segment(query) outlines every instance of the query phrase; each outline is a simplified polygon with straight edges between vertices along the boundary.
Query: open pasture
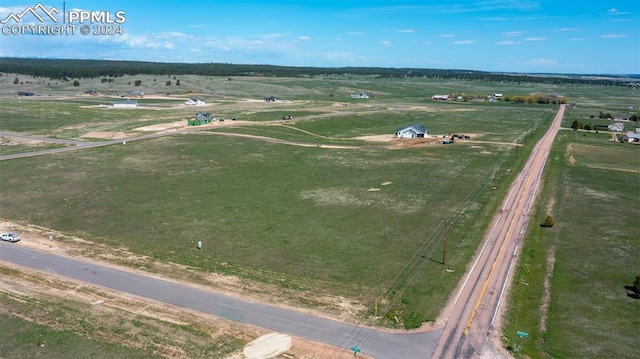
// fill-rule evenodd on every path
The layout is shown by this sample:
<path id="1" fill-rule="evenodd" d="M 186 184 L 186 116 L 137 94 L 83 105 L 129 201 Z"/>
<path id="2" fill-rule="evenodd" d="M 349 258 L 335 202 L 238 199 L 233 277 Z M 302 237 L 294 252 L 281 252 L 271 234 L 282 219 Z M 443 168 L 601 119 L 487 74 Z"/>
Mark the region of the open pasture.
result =
<path id="1" fill-rule="evenodd" d="M 69 99 L 31 98 L 24 101 L 8 95 L 0 100 L 2 130 L 74 139 L 95 131 L 139 134 L 139 127 L 173 122 L 202 109 L 229 119 L 239 113 L 251 114 L 253 124 L 226 128 L 211 126 L 192 132 L 109 147 L 4 162 L 2 174 L 2 219 L 47 227 L 105 245 L 125 248 L 148 257 L 316 293 L 320 296 L 345 296 L 369 309 L 354 318 L 395 326 L 415 327 L 424 321 L 434 321 L 464 270 L 511 179 L 557 109 L 550 105 L 523 105 L 508 103 L 436 103 L 427 98 L 442 92 L 502 93 L 563 92 L 562 88 L 479 83 L 414 79 L 314 79 L 212 78 L 186 76 L 179 79 L 186 92 L 149 103 L 156 108 L 145 109 L 143 97 L 139 110 L 96 109 L 94 99 L 74 96 Z M 393 147 L 394 141 L 372 142 L 360 139 L 364 136 L 392 136 L 397 128 L 415 123 L 425 124 L 434 134 L 470 134 L 473 138 L 448 145 Z M 216 135 L 219 130 L 318 145 L 323 147 L 306 147 Z M 449 222 L 447 266 L 455 271 L 446 274 L 441 263 L 445 221 Z M 183 107 L 178 100 L 192 96 L 206 99 L 206 107 Z M 113 84 L 91 83 L 98 91 L 124 91 L 125 87 L 109 89 Z M 348 93 L 366 91 L 374 95 L 369 99 L 349 99 Z M 166 80 L 158 78 L 145 92 L 159 91 Z M 276 95 L 285 101 L 267 104 L 262 97 Z M 279 126 L 280 115 L 294 114 L 292 121 Z M 143 86 L 153 82 L 152 77 L 142 77 Z M 193 248 L 196 241 L 204 242 L 201 251 Z M 329 148 L 333 144 L 347 145 L 354 148 Z M 46 92 L 45 86 L 31 90 Z M 57 97 L 66 93 L 56 88 Z"/>

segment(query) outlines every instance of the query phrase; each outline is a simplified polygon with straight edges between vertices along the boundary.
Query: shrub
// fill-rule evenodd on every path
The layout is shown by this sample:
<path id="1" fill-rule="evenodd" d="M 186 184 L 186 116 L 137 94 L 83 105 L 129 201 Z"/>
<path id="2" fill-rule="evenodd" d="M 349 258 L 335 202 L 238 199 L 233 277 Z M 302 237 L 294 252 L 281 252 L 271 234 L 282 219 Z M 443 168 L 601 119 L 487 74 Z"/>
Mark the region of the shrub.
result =
<path id="1" fill-rule="evenodd" d="M 544 219 L 546 220 L 539 225 L 542 227 L 549 228 L 553 226 L 554 225 L 554 221 L 552 217 L 550 216 L 548 216 Z"/>

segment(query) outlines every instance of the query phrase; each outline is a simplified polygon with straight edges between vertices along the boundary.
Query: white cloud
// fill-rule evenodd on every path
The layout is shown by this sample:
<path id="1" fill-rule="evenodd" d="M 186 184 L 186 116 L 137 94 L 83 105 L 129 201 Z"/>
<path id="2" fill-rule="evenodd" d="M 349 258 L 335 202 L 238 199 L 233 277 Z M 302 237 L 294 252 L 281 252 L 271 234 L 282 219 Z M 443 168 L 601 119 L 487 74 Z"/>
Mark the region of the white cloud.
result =
<path id="1" fill-rule="evenodd" d="M 366 33 L 362 32 L 348 32 L 345 34 L 352 35 L 363 35 Z"/>
<path id="2" fill-rule="evenodd" d="M 397 30 L 398 33 L 413 33 L 416 31 L 412 29 L 406 29 L 404 30 Z"/>
<path id="3" fill-rule="evenodd" d="M 213 38 L 203 39 L 202 45 L 214 50 L 228 51 L 266 51 L 270 52 L 277 51 L 289 51 L 293 50 L 300 39 L 290 39 L 284 34 L 273 33 L 275 34 L 265 34 L 260 36 L 250 37 L 242 37 L 242 36 L 218 38 Z"/>
<path id="4" fill-rule="evenodd" d="M 503 36 L 509 37 L 513 37 L 518 36 L 524 34 L 524 32 L 522 31 L 508 31 L 503 33 Z"/>
<path id="5" fill-rule="evenodd" d="M 391 41 L 385 40 L 383 41 L 382 41 L 379 43 L 385 46 L 390 46 L 392 45 Z"/>
<path id="6" fill-rule="evenodd" d="M 307 41 L 311 40 L 311 37 L 309 36 L 301 35 L 303 36 L 299 36 L 296 38 L 300 41 Z"/>
<path id="7" fill-rule="evenodd" d="M 629 12 L 622 12 L 615 8 L 612 8 L 608 10 L 607 13 L 611 15 L 628 15 L 631 13 Z"/>
<path id="8" fill-rule="evenodd" d="M 560 29 L 555 29 L 551 31 L 554 32 L 561 32 L 574 31 L 578 31 L 581 29 L 579 28 L 558 28 Z"/>
<path id="9" fill-rule="evenodd" d="M 523 40 L 527 41 L 543 41 L 547 39 L 546 37 L 530 37 Z"/>
<path id="10" fill-rule="evenodd" d="M 439 35 L 438 36 L 438 37 L 445 38 L 451 38 L 456 36 L 452 34 L 441 34 Z"/>
<path id="11" fill-rule="evenodd" d="M 441 66 L 445 65 L 449 65 L 451 63 L 443 61 L 432 59 L 427 58 L 423 60 L 425 64 L 432 65 L 437 65 Z"/>
<path id="12" fill-rule="evenodd" d="M 533 59 L 527 62 L 526 64 L 535 66 L 540 67 L 553 67 L 557 66 L 557 61 L 555 60 L 543 58 L 536 58 L 538 59 Z"/>
<path id="13" fill-rule="evenodd" d="M 494 42 L 495 45 L 516 45 L 522 43 L 518 41 L 513 41 L 509 40 L 507 41 L 502 41 Z"/>
<path id="14" fill-rule="evenodd" d="M 167 32 L 165 33 L 160 33 L 137 35 L 124 34 L 117 36 L 103 36 L 99 37 L 99 42 L 104 43 L 119 43 L 134 49 L 167 49 L 171 50 L 176 48 L 176 42 L 188 42 L 192 40 L 193 36 L 178 32 Z"/>
<path id="15" fill-rule="evenodd" d="M 498 21 L 505 21 L 512 20 L 511 18 L 507 17 L 483 17 L 485 18 L 480 18 L 480 20 L 485 21 L 495 22 Z"/>
<path id="16" fill-rule="evenodd" d="M 462 40 L 458 41 L 455 41 L 450 44 L 458 45 L 462 45 L 473 44 L 477 42 L 474 40 Z"/>
<path id="17" fill-rule="evenodd" d="M 601 35 L 600 38 L 620 38 L 628 36 L 625 34 L 603 34 L 605 35 Z"/>

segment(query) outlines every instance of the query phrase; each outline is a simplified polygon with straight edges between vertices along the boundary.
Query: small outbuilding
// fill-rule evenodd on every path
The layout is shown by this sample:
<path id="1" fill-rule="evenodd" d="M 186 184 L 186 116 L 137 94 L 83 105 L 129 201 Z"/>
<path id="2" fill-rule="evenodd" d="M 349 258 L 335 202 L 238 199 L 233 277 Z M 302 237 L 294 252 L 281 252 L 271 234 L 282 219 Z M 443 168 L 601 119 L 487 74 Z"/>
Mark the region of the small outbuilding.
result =
<path id="1" fill-rule="evenodd" d="M 209 113 L 205 112 L 197 112 L 196 115 L 188 120 L 188 126 L 198 126 L 206 124 L 211 122 L 211 116 Z"/>
<path id="2" fill-rule="evenodd" d="M 370 98 L 370 95 L 368 93 L 364 92 L 360 93 L 355 93 L 350 95 L 351 98 L 358 99 L 366 99 Z"/>
<path id="3" fill-rule="evenodd" d="M 138 101 L 136 100 L 126 99 L 128 100 L 120 101 L 114 101 L 113 103 L 113 107 L 116 108 L 137 108 L 138 106 Z"/>
<path id="4" fill-rule="evenodd" d="M 193 98 L 188 99 L 190 100 L 185 101 L 185 105 L 202 105 L 206 104 L 204 100 Z"/>
<path id="5" fill-rule="evenodd" d="M 395 135 L 396 138 L 402 138 L 406 139 L 421 138 L 427 137 L 429 133 L 427 128 L 425 126 L 418 124 L 414 124 L 404 128 L 398 128 Z"/>

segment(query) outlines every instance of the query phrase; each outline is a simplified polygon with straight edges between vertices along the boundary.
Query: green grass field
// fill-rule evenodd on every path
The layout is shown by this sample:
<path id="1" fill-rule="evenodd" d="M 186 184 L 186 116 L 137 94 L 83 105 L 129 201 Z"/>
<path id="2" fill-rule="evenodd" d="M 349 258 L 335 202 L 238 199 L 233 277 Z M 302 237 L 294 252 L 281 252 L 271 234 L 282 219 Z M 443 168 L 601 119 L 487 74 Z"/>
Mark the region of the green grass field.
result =
<path id="1" fill-rule="evenodd" d="M 537 139 L 543 134 L 558 108 L 551 105 L 521 105 L 510 103 L 435 103 L 428 99 L 434 94 L 457 92 L 480 94 L 561 93 L 578 105 L 569 111 L 563 125 L 569 127 L 574 118 L 587 118 L 599 109 L 622 110 L 635 100 L 633 91 L 625 88 L 607 89 L 607 97 L 601 97 L 602 88 L 520 84 L 505 84 L 417 79 L 314 79 L 181 77 L 180 91 L 165 85 L 162 77 L 117 78 L 115 84 L 84 83 L 80 89 L 57 83 L 51 91 L 56 97 L 89 87 L 113 94 L 131 89 L 129 83 L 141 78 L 145 93 L 170 94 L 201 97 L 213 104 L 216 114 L 230 119 L 240 113 L 252 121 L 276 120 L 291 113 L 295 119 L 284 126 L 251 125 L 167 137 L 50 156 L 4 161 L 0 173 L 0 218 L 50 228 L 99 243 L 202 269 L 330 296 L 343 296 L 370 308 L 360 316 L 379 325 L 410 328 L 435 320 L 461 276 L 509 185 Z M 91 130 L 135 132 L 137 127 L 176 121 L 195 111 L 170 107 L 175 99 L 152 102 L 161 109 L 101 110 L 94 107 L 101 99 L 18 99 L 10 94 L 13 76 L 4 76 L 0 101 L 0 129 L 76 140 Z M 449 146 L 437 145 L 391 149 L 385 144 L 357 140 L 357 136 L 393 135 L 396 128 L 420 122 L 436 134 L 469 133 L 473 139 Z M 633 172 L 613 171 L 623 177 L 608 190 L 618 193 L 595 211 L 568 218 L 553 214 L 557 224 L 550 233 L 580 225 L 585 235 L 593 233 L 594 215 L 622 211 L 637 215 L 638 206 L 625 207 L 625 194 L 634 190 Z M 592 154 L 581 160 L 578 153 L 592 148 L 576 146 L 575 188 L 582 188 L 599 179 L 604 185 L 606 177 L 585 164 L 607 165 L 611 159 L 633 157 L 630 146 L 599 160 Z M 354 148 L 302 147 L 217 135 L 216 131 L 255 135 L 318 145 L 348 145 Z M 566 349 L 552 339 L 561 340 L 562 324 L 550 317 L 546 351 L 552 354 Z M 244 101 L 274 95 L 292 102 L 243 108 Z M 446 265 L 455 272 L 446 274 L 441 262 L 445 220 L 450 224 Z M 587 146 L 601 146 L 588 141 L 595 135 L 569 132 L 564 140 Z M 375 96 L 367 101 L 348 99 L 348 93 L 367 91 Z M 544 268 L 545 248 L 541 249 L 528 265 Z M 627 237 L 638 225 L 628 221 L 615 230 Z M 573 256 L 558 244 L 556 266 L 563 269 L 563 256 Z M 585 190 L 570 204 L 587 210 Z M 619 285 L 628 285 L 637 273 L 616 273 L 627 280 Z M 45 93 L 47 87 L 42 83 L 23 88 Z M 556 149 L 555 157 L 565 156 L 566 147 Z M 193 250 L 195 241 L 203 241 L 203 250 Z M 349 103 L 341 108 L 331 106 L 336 102 Z M 606 228 L 616 222 L 606 216 Z M 556 212 L 562 208 L 566 201 L 556 203 Z M 375 307 L 381 318 L 371 319 Z M 545 234 L 535 227 L 532 236 Z M 551 173 L 560 172 L 552 162 Z M 631 264 L 619 259 L 621 268 Z M 564 311 L 552 306 L 550 313 Z M 559 285 L 558 294 L 568 287 Z"/>

